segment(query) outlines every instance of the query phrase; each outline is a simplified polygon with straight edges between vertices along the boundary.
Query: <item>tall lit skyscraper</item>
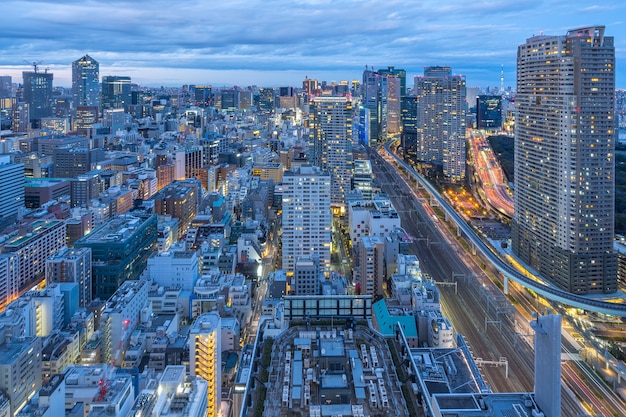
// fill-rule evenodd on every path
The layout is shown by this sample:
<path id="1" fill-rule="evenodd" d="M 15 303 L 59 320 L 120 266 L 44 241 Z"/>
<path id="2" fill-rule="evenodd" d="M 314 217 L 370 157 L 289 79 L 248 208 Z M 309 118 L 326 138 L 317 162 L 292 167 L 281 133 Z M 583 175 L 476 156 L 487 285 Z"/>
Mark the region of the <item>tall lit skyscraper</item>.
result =
<path id="1" fill-rule="evenodd" d="M 352 103 L 347 97 L 315 97 L 310 106 L 310 157 L 312 164 L 330 172 L 331 178 L 331 204 L 336 207 L 344 207 L 346 191 L 350 190 L 352 163 Z"/>
<path id="2" fill-rule="evenodd" d="M 17 218 L 19 211 L 24 205 L 24 165 L 20 163 L 11 163 L 9 155 L 0 155 L 0 226 L 6 221 L 14 220 Z"/>
<path id="3" fill-rule="evenodd" d="M 100 107 L 99 76 L 99 63 L 87 54 L 72 63 L 72 88 L 74 107 L 83 106 L 96 106 Z"/>
<path id="4" fill-rule="evenodd" d="M 207 416 L 220 416 L 222 378 L 221 377 L 222 362 L 221 355 L 221 319 L 218 313 L 214 312 L 210 312 L 198 316 L 193 323 L 190 330 L 190 347 L 189 370 L 191 375 L 201 377 L 206 380 L 208 384 L 207 403 Z"/>
<path id="5" fill-rule="evenodd" d="M 304 165 L 283 173 L 283 201 L 282 268 L 290 273 L 294 271 L 296 260 L 303 257 L 319 256 L 320 268 L 324 271 L 329 271 L 330 265 L 331 226 L 332 219 L 331 208 L 331 178 L 329 173 L 314 166 Z"/>
<path id="6" fill-rule="evenodd" d="M 378 69 L 380 87 L 379 92 L 379 139 L 384 139 L 401 131 L 401 99 L 406 93 L 406 71 L 402 69 L 395 69 L 392 65 L 386 69 Z"/>
<path id="7" fill-rule="evenodd" d="M 102 79 L 101 109 L 116 108 L 124 108 L 131 105 L 132 96 L 130 86 L 131 82 L 131 78 L 127 76 L 104 76 Z"/>
<path id="8" fill-rule="evenodd" d="M 41 118 L 53 116 L 53 99 L 52 95 L 53 85 L 53 74 L 48 72 L 23 71 L 23 101 L 29 105 L 31 127 L 38 128 Z"/>
<path id="9" fill-rule="evenodd" d="M 613 249 L 614 229 L 614 163 L 615 131 L 614 110 L 615 88 L 615 56 L 613 37 L 604 36 L 605 27 L 589 27 L 569 31 L 565 36 L 537 36 L 530 38 L 518 48 L 515 143 L 515 213 L 512 226 L 512 247 L 515 254 L 559 287 L 573 293 L 610 293 L 617 290 L 617 258 Z"/>
<path id="10" fill-rule="evenodd" d="M 460 75 L 452 75 L 451 67 L 425 67 L 423 76 L 415 76 L 415 92 L 417 96 L 417 145 L 416 154 L 418 160 L 442 165 L 444 177 L 448 180 L 454 182 L 459 182 L 465 179 L 465 147 L 466 125 L 465 119 L 467 106 L 466 99 L 466 84 L 465 77 Z"/>

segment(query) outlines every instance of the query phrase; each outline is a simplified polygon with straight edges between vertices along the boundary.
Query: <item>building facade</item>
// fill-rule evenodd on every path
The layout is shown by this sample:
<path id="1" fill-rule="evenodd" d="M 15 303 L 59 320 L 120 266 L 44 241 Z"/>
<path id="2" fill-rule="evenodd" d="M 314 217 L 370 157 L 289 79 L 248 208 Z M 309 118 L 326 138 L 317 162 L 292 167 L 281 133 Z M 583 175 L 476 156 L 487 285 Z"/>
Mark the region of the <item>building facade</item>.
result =
<path id="1" fill-rule="evenodd" d="M 605 27 L 590 27 L 569 31 L 565 36 L 537 36 L 530 38 L 518 48 L 515 144 L 515 211 L 512 227 L 512 250 L 518 257 L 560 288 L 573 293 L 610 293 L 617 290 L 617 256 L 613 248 L 614 230 L 614 163 L 615 132 L 614 111 L 615 87 L 615 53 L 612 37 L 605 36 Z"/>
<path id="2" fill-rule="evenodd" d="M 331 177 L 331 202 L 333 206 L 342 207 L 345 203 L 345 192 L 350 189 L 350 185 L 352 165 L 352 104 L 349 98 L 343 97 L 315 97 L 311 103 L 310 120 L 310 133 L 309 142 L 311 163 L 330 173 Z"/>
<path id="3" fill-rule="evenodd" d="M 222 383 L 221 372 L 222 365 L 221 358 L 221 319 L 218 313 L 213 312 L 211 313 L 205 313 L 197 317 L 193 323 L 190 330 L 190 348 L 189 371 L 191 376 L 198 376 L 206 380 L 208 384 L 207 395 L 207 408 L 208 416 L 218 416 L 221 403 L 221 387 Z"/>
<path id="4" fill-rule="evenodd" d="M 318 254 L 322 271 L 330 271 L 331 224 L 332 220 L 331 207 L 331 180 L 330 175 L 327 171 L 323 171 L 318 167 L 305 165 L 283 173 L 283 200 L 282 269 L 293 272 L 296 260 L 300 257 Z"/>

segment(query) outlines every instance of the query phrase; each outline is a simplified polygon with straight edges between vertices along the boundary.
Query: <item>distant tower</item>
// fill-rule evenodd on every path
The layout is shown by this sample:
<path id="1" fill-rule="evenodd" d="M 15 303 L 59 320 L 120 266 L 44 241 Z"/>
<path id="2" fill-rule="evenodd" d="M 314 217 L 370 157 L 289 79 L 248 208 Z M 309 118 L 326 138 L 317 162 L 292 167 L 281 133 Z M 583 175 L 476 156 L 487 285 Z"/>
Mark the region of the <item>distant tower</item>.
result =
<path id="1" fill-rule="evenodd" d="M 96 106 L 100 107 L 99 76 L 99 63 L 88 55 L 86 55 L 72 63 L 72 88 L 74 108 L 81 106 Z"/>
<path id="2" fill-rule="evenodd" d="M 534 360 L 535 370 L 535 377 L 534 390 L 536 403 L 544 413 L 546 417 L 556 417 L 560 416 L 561 406 L 561 315 L 553 314 L 549 314 L 544 316 L 538 316 L 529 323 L 535 332 L 534 342 L 535 348 L 535 356 Z"/>
<path id="3" fill-rule="evenodd" d="M 503 64 L 501 68 L 500 83 L 500 93 L 503 94 L 504 92 L 504 67 Z"/>

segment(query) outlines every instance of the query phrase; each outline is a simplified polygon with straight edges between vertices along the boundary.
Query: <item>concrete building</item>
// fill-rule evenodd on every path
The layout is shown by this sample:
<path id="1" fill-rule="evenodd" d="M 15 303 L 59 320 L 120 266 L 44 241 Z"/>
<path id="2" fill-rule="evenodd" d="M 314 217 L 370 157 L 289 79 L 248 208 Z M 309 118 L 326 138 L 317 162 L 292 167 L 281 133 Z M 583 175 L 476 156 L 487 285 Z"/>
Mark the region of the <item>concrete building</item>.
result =
<path id="1" fill-rule="evenodd" d="M 85 307 L 92 301 L 92 258 L 91 249 L 87 247 L 72 249 L 66 247 L 60 250 L 45 261 L 45 273 L 47 283 L 74 283 L 78 284 L 79 302 L 80 307 Z"/>
<path id="2" fill-rule="evenodd" d="M 100 327 L 104 336 L 103 357 L 105 363 L 109 363 L 117 366 L 121 366 L 122 360 L 122 354 L 128 345 L 132 333 L 140 323 L 142 311 L 146 306 L 148 295 L 149 286 L 147 281 L 141 280 L 130 280 L 122 283 L 119 288 L 107 302 L 100 319 Z"/>
<path id="3" fill-rule="evenodd" d="M 70 181 L 65 179 L 49 178 L 25 178 L 24 187 L 24 205 L 28 208 L 39 208 L 44 204 L 52 200 L 57 200 L 62 197 L 70 197 Z"/>
<path id="4" fill-rule="evenodd" d="M 465 169 L 466 151 L 465 147 L 467 106 L 466 99 L 466 84 L 465 77 L 460 75 L 452 75 L 451 67 L 425 67 L 423 76 L 416 76 L 414 89 L 417 96 L 417 143 L 416 156 L 418 160 L 443 166 L 443 175 L 448 181 L 457 182 L 463 181 L 465 177 Z"/>
<path id="5" fill-rule="evenodd" d="M 188 179 L 181 181 L 174 181 L 163 188 L 149 199 L 154 202 L 154 212 L 159 215 L 168 215 L 180 220 L 179 237 L 186 234 L 189 225 L 198 212 L 200 202 L 202 195 L 202 188 L 199 180 L 193 179 Z"/>
<path id="6" fill-rule="evenodd" d="M 534 386 L 535 398 L 538 405 L 544 412 L 547 417 L 556 417 L 561 415 L 561 316 L 557 314 L 547 314 L 549 315 L 538 316 L 529 323 L 535 332 L 534 339 L 535 359 L 534 357 L 535 373 L 535 384 Z"/>
<path id="7" fill-rule="evenodd" d="M 101 85 L 102 89 L 101 94 L 101 109 L 118 108 L 125 108 L 132 104 L 131 95 L 131 78 L 127 76 L 103 76 Z"/>
<path id="8" fill-rule="evenodd" d="M 190 375 L 200 377 L 207 381 L 208 385 L 207 392 L 207 411 L 209 416 L 218 416 L 219 411 L 221 404 L 221 387 L 222 383 L 221 372 L 222 365 L 221 360 L 221 320 L 219 314 L 213 312 L 202 314 L 195 319 L 190 330 L 190 348 L 189 371 Z"/>
<path id="9" fill-rule="evenodd" d="M 16 415 L 19 410 L 26 405 L 27 401 L 40 389 L 42 384 L 41 367 L 41 361 L 42 339 L 38 337 L 10 338 L 5 329 L 1 338 L 3 342 L 0 346 L 0 389 L 8 398 L 10 402 L 11 416 Z"/>
<path id="10" fill-rule="evenodd" d="M 19 234 L 5 242 L 0 248 L 1 252 L 7 254 L 14 254 L 17 258 L 19 274 L 19 278 L 18 287 L 19 291 L 31 288 L 36 284 L 43 280 L 45 271 L 45 261 L 65 245 L 66 233 L 65 223 L 63 221 L 51 220 L 39 220 L 27 225 Z"/>
<path id="11" fill-rule="evenodd" d="M 37 72 L 37 67 L 35 66 L 35 71 L 23 71 L 23 83 L 22 92 L 24 101 L 28 106 L 29 109 L 31 128 L 40 128 L 40 120 L 45 117 L 53 116 L 53 74 L 47 71 L 43 72 Z"/>
<path id="12" fill-rule="evenodd" d="M 362 192 L 363 199 L 370 200 L 372 199 L 373 173 L 371 163 L 369 160 L 355 160 L 352 178 L 352 189 L 358 190 Z"/>
<path id="13" fill-rule="evenodd" d="M 529 38 L 518 50 L 515 138 L 515 212 L 512 224 L 512 248 L 515 255 L 561 289 L 577 294 L 610 293 L 617 291 L 617 256 L 613 248 L 614 230 L 614 200 L 615 170 L 614 166 L 615 126 L 614 114 L 615 96 L 615 53 L 613 37 L 605 36 L 605 27 L 589 27 L 570 31 L 564 36 L 537 36 Z"/>
<path id="14" fill-rule="evenodd" d="M 318 256 L 314 255 L 309 257 L 298 257 L 295 264 L 293 277 L 290 286 L 292 295 L 321 295 L 321 282 L 324 278 L 324 274 L 320 267 L 320 261 Z"/>
<path id="15" fill-rule="evenodd" d="M 311 104 L 310 117 L 310 133 L 309 137 L 310 157 L 311 164 L 329 172 L 331 179 L 331 202 L 332 206 L 345 209 L 345 193 L 350 190 L 350 182 L 352 171 L 352 104 L 349 98 L 343 97 L 316 97 Z"/>
<path id="16" fill-rule="evenodd" d="M 138 279 L 145 268 L 149 257 L 156 251 L 157 243 L 157 215 L 139 214 L 135 215 L 127 214 L 114 217 L 74 243 L 74 248 L 92 248 L 92 262 L 93 296 L 102 300 L 108 299 L 121 285 L 126 280 Z"/>
<path id="17" fill-rule="evenodd" d="M 198 377 L 194 378 L 187 376 L 185 366 L 179 365 L 168 365 L 157 381 L 149 380 L 146 388 L 139 393 L 129 415 L 150 415 L 156 417 L 207 417 L 207 382 L 203 379 Z"/>
<path id="18" fill-rule="evenodd" d="M 196 251 L 181 251 L 175 249 L 156 254 L 148 259 L 146 273 L 148 278 L 156 284 L 165 288 L 176 288 L 185 291 L 192 291 L 200 275 L 199 263 Z"/>
<path id="19" fill-rule="evenodd" d="M 283 215 L 282 258 L 282 269 L 293 273 L 296 260 L 302 256 L 318 255 L 323 272 L 330 270 L 331 224 L 332 220 L 331 205 L 331 178 L 329 173 L 316 167 L 306 165 L 284 173 L 283 180 L 283 195 L 282 199 Z"/>
<path id="20" fill-rule="evenodd" d="M 130 373 L 117 372 L 115 368 L 107 365 L 71 365 L 64 374 L 65 392 L 65 409 L 69 410 L 79 403 L 84 403 L 84 417 L 88 416 L 97 417 L 109 415 L 120 416 L 127 416 L 134 404 L 134 385 Z"/>
<path id="21" fill-rule="evenodd" d="M 384 240 L 377 236 L 364 236 L 359 239 L 358 260 L 358 270 L 356 280 L 360 288 L 360 294 L 373 296 L 375 298 L 383 296 L 383 285 L 385 278 L 384 253 Z"/>

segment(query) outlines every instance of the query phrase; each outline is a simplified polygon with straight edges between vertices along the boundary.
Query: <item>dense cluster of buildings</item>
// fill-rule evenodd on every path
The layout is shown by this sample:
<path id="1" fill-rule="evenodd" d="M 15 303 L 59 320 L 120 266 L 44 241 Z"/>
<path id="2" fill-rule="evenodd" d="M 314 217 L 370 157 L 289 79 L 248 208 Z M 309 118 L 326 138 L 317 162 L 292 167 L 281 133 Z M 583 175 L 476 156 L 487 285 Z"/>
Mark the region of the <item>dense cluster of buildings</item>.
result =
<path id="1" fill-rule="evenodd" d="M 404 414 L 407 407 L 385 338 L 399 342 L 413 378 L 412 389 L 428 415 L 486 415 L 504 403 L 523 415 L 558 415 L 558 406 L 542 392 L 498 396 L 487 392 L 466 345 L 441 311 L 439 291 L 409 250 L 412 243 L 391 200 L 378 189 L 365 149 L 397 137 L 404 155 L 414 164 L 439 169 L 443 182 L 461 185 L 466 179 L 466 126 L 497 131 L 510 119 L 511 91 L 474 91 L 448 66 L 429 66 L 407 89 L 405 69 L 365 69 L 362 81 L 328 83 L 306 78 L 301 88 L 216 88 L 196 85 L 154 89 L 141 88 L 125 76 L 99 76 L 99 63 L 87 54 L 72 63 L 72 89 L 55 88 L 50 71 L 25 71 L 19 87 L 8 77 L 0 77 L 0 109 L 12 125 L 0 137 L 0 374 L 0 416 L 207 416 L 248 415 L 260 399 L 253 395 L 262 340 L 274 340 L 268 372 L 266 415 L 278 415 L 292 409 L 311 416 Z M 513 220 L 513 253 L 561 288 L 577 293 L 614 292 L 617 288 L 617 255 L 613 249 L 614 41 L 598 27 L 570 31 L 564 36 L 531 38 L 519 48 L 516 126 L 515 216 Z M 543 318 L 535 324 L 543 333 L 554 334 L 555 324 Z M 433 355 L 448 355 L 445 372 Z M 553 349 L 552 339 L 540 351 Z M 467 387 L 454 393 L 454 384 Z"/>

